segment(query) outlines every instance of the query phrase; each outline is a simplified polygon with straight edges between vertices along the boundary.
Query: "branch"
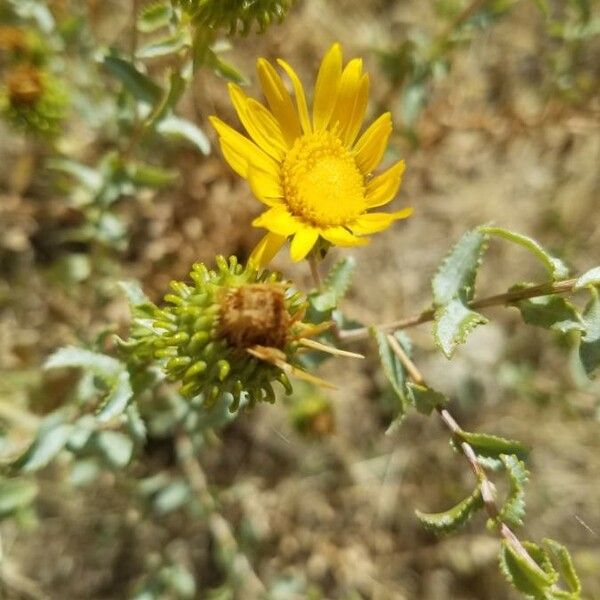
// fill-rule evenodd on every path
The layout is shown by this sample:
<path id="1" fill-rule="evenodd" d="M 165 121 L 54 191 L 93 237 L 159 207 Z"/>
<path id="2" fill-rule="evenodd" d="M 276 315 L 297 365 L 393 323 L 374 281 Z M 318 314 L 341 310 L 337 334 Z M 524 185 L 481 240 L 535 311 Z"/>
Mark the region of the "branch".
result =
<path id="1" fill-rule="evenodd" d="M 510 291 L 470 302 L 469 307 L 475 310 L 495 306 L 505 305 L 531 298 L 556 294 L 562 294 L 572 292 L 577 279 L 571 279 L 555 282 L 542 284 L 522 289 Z M 434 320 L 436 310 L 432 308 L 415 315 L 396 321 L 379 325 L 375 328 L 385 331 L 391 331 L 408 328 Z M 339 337 L 341 341 L 358 341 L 369 337 L 369 327 L 363 327 L 340 332 Z"/>
<path id="2" fill-rule="evenodd" d="M 467 460 L 479 484 L 485 510 L 489 517 L 497 522 L 500 511 L 495 498 L 495 487 L 493 483 L 487 476 L 485 469 L 478 459 L 472 446 L 463 440 L 460 444 L 461 451 Z M 406 370 L 411 379 L 419 385 L 426 385 L 424 376 L 393 336 L 388 335 L 388 340 L 392 349 Z M 541 571 L 538 565 L 530 555 L 514 533 L 506 523 L 500 522 L 500 535 L 511 547 L 514 551 L 530 564 L 533 569 Z M 436 410 L 442 421 L 454 437 L 458 437 L 462 429 L 449 411 L 439 405 Z"/>

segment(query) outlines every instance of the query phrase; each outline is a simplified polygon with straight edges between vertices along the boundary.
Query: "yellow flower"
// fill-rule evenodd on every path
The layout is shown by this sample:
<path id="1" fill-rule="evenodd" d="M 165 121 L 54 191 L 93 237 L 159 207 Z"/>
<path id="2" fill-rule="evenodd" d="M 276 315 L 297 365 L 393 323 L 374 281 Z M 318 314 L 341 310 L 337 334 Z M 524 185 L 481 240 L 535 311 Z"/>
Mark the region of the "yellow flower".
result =
<path id="1" fill-rule="evenodd" d="M 255 196 L 269 208 L 252 222 L 254 226 L 266 228 L 268 232 L 252 253 L 251 262 L 261 266 L 267 264 L 291 235 L 291 259 L 298 261 L 304 259 L 320 238 L 336 246 L 357 246 L 369 241 L 364 236 L 384 230 L 395 220 L 408 217 L 413 211 L 409 207 L 393 213 L 366 212 L 391 201 L 397 193 L 404 169 L 404 161 L 399 161 L 381 175 L 371 175 L 383 157 L 392 129 L 391 113 L 382 114 L 359 138 L 368 102 L 369 78 L 362 70 L 362 59 L 353 59 L 343 69 L 341 45 L 335 43 L 324 57 L 318 73 L 311 116 L 302 84 L 292 67 L 281 59 L 277 61 L 289 78 L 295 95 L 295 104 L 281 77 L 268 61 L 259 58 L 257 65 L 258 74 L 268 107 L 249 97 L 237 85 L 231 84 L 229 89 L 232 102 L 249 137 L 244 136 L 216 117 L 211 117 L 211 122 L 218 132 L 223 155 L 233 170 L 248 181 Z"/>

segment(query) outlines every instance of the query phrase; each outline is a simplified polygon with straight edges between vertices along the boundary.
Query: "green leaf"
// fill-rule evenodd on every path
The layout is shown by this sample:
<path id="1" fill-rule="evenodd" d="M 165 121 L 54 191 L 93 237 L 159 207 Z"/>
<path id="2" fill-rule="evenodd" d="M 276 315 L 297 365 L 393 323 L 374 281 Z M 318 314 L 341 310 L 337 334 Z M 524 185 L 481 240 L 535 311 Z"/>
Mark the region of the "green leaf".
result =
<path id="1" fill-rule="evenodd" d="M 38 485 L 33 481 L 18 478 L 12 479 L 1 478 L 0 481 L 0 518 L 4 518 L 21 509 L 28 507 L 35 499 L 38 493 Z"/>
<path id="2" fill-rule="evenodd" d="M 145 126 L 149 128 L 155 127 L 161 120 L 170 115 L 172 116 L 172 112 L 183 94 L 188 83 L 179 71 L 174 70 L 170 73 L 169 80 L 169 86 L 161 99 L 146 119 Z"/>
<path id="3" fill-rule="evenodd" d="M 117 360 L 104 354 L 92 352 L 88 350 L 72 346 L 59 349 L 47 359 L 43 366 L 45 370 L 56 368 L 80 368 L 89 371 L 102 378 L 109 378 L 116 377 L 124 368 L 122 364 Z"/>
<path id="4" fill-rule="evenodd" d="M 153 105 L 161 98 L 162 92 L 161 88 L 148 77 L 142 73 L 130 62 L 122 58 L 111 55 L 106 55 L 103 60 L 103 63 L 109 72 L 120 80 L 128 91 L 133 97 L 142 102 Z"/>
<path id="5" fill-rule="evenodd" d="M 153 500 L 153 504 L 158 513 L 165 514 L 181 508 L 187 501 L 190 496 L 190 490 L 188 485 L 182 481 L 173 481 L 157 493 Z"/>
<path id="6" fill-rule="evenodd" d="M 584 288 L 588 286 L 600 286 L 600 267 L 595 267 L 582 275 L 578 278 L 574 286 L 573 290 L 579 290 Z"/>
<path id="7" fill-rule="evenodd" d="M 442 306 L 459 297 L 465 304 L 471 300 L 474 294 L 477 271 L 480 265 L 487 246 L 487 236 L 485 232 L 477 229 L 465 233 L 442 262 L 432 281 L 433 296 L 435 306 Z"/>
<path id="8" fill-rule="evenodd" d="M 129 373 L 125 370 L 119 373 L 103 403 L 97 415 L 98 421 L 107 422 L 123 413 L 133 395 L 133 391 L 131 386 Z"/>
<path id="9" fill-rule="evenodd" d="M 143 9 L 138 19 L 137 26 L 139 30 L 144 33 L 151 33 L 169 24 L 172 14 L 172 8 L 169 2 L 165 1 L 158 1 L 150 4 Z"/>
<path id="10" fill-rule="evenodd" d="M 190 121 L 171 115 L 161 120 L 157 126 L 157 131 L 166 136 L 170 136 L 178 138 L 182 138 L 190 142 L 196 146 L 200 152 L 206 155 L 210 154 L 210 143 L 202 130 Z"/>
<path id="11" fill-rule="evenodd" d="M 430 415 L 432 411 L 439 407 L 448 404 L 449 400 L 445 395 L 431 388 L 410 382 L 407 385 L 411 392 L 416 409 L 421 413 L 426 415 Z"/>
<path id="12" fill-rule="evenodd" d="M 528 458 L 529 450 L 525 445 L 520 442 L 488 434 L 467 432 L 462 430 L 455 436 L 458 440 L 466 442 L 472 447 L 478 457 L 496 462 L 498 467 L 502 464 L 501 455 L 513 455 L 522 460 Z"/>
<path id="13" fill-rule="evenodd" d="M 577 574 L 569 552 L 567 548 L 559 543 L 551 539 L 544 539 L 543 544 L 548 548 L 558 567 L 562 578 L 567 585 L 570 591 L 578 598 L 582 590 L 581 583 Z"/>
<path id="14" fill-rule="evenodd" d="M 438 534 L 452 532 L 456 530 L 470 519 L 477 511 L 483 507 L 483 502 L 480 490 L 478 487 L 471 495 L 463 500 L 452 508 L 446 511 L 438 513 L 426 513 L 416 510 L 415 514 L 425 528 Z"/>
<path id="15" fill-rule="evenodd" d="M 525 323 L 536 326 L 566 332 L 564 331 L 575 329 L 583 329 L 583 325 L 577 308 L 570 302 L 564 298 L 556 295 L 547 295 L 520 301 L 515 304 L 520 311 Z"/>
<path id="16" fill-rule="evenodd" d="M 100 431 L 96 437 L 96 445 L 111 466 L 118 468 L 123 468 L 130 462 L 132 455 L 134 446 L 133 442 L 128 436 L 123 433 L 115 431 Z"/>
<path id="17" fill-rule="evenodd" d="M 79 183 L 92 192 L 97 193 L 101 190 L 104 179 L 103 175 L 97 170 L 72 160 L 68 159 L 50 159 L 47 164 L 48 168 L 65 173 L 73 177 Z"/>
<path id="18" fill-rule="evenodd" d="M 136 53 L 136 58 L 143 60 L 143 59 L 147 59 L 168 56 L 177 53 L 185 47 L 187 43 L 187 39 L 183 31 L 179 31 L 171 35 L 166 36 L 139 49 Z"/>
<path id="19" fill-rule="evenodd" d="M 452 356 L 458 344 L 464 343 L 469 333 L 477 326 L 488 322 L 487 318 L 466 306 L 460 299 L 456 298 L 447 304 L 440 307 L 436 310 L 433 328 L 434 339 L 437 345 L 443 352 L 448 359 Z"/>
<path id="20" fill-rule="evenodd" d="M 356 266 L 356 260 L 352 257 L 347 257 L 338 261 L 333 267 L 327 276 L 320 291 L 311 294 L 310 301 L 313 308 L 319 312 L 328 312 L 335 309 L 343 298 L 350 286 Z"/>
<path id="21" fill-rule="evenodd" d="M 204 56 L 207 66 L 211 68 L 215 74 L 224 79 L 231 82 L 242 85 L 249 83 L 247 79 L 234 65 L 225 61 L 221 58 L 214 51 L 209 49 Z"/>
<path id="22" fill-rule="evenodd" d="M 73 430 L 73 426 L 69 423 L 65 422 L 66 415 L 61 412 L 50 415 L 44 420 L 37 431 L 36 437 L 27 450 L 18 458 L 12 464 L 13 468 L 24 473 L 34 472 L 44 467 L 54 459 L 66 445 Z"/>
<path id="23" fill-rule="evenodd" d="M 170 186 L 179 178 L 179 172 L 172 170 L 168 170 L 163 168 L 145 164 L 132 164 L 127 167 L 128 176 L 133 183 L 139 186 L 148 187 L 158 189 Z"/>
<path id="24" fill-rule="evenodd" d="M 497 521 L 506 523 L 515 526 L 522 526 L 525 514 L 525 494 L 524 487 L 528 480 L 528 472 L 523 461 L 520 461 L 515 455 L 507 455 L 501 454 L 500 458 L 507 472 L 509 479 L 509 493 L 505 502 L 500 511 Z"/>
<path id="25" fill-rule="evenodd" d="M 388 335 L 372 326 L 370 332 L 376 342 L 380 359 L 384 373 L 392 388 L 400 400 L 399 406 L 400 416 L 404 416 L 409 404 L 409 399 L 407 395 L 406 385 L 407 383 L 406 374 L 403 366 L 391 347 L 387 338 Z M 396 337 L 401 345 L 401 338 Z"/>
<path id="26" fill-rule="evenodd" d="M 585 332 L 581 337 L 579 348 L 579 356 L 582 365 L 588 377 L 591 377 L 600 365 L 600 302 L 598 290 L 595 288 L 590 288 L 590 292 L 592 297 L 583 314 L 583 321 Z"/>
<path id="27" fill-rule="evenodd" d="M 553 280 L 559 280 L 568 277 L 569 273 L 568 267 L 559 259 L 552 256 L 535 240 L 527 236 L 498 227 L 490 227 L 486 226 L 479 229 L 485 233 L 505 239 L 521 246 L 529 251 L 541 261 Z"/>
<path id="28" fill-rule="evenodd" d="M 124 292 L 131 307 L 135 307 L 139 305 L 147 305 L 152 304 L 151 302 L 144 292 L 139 282 L 134 280 L 123 280 L 119 282 L 119 286 Z"/>
<path id="29" fill-rule="evenodd" d="M 545 551 L 535 544 L 526 542 L 523 543 L 524 548 L 536 564 L 534 565 L 504 540 L 501 547 L 499 559 L 500 563 L 500 569 L 508 581 L 518 590 L 537 600 L 547 600 L 551 586 L 556 582 L 558 575 L 553 568 Z"/>

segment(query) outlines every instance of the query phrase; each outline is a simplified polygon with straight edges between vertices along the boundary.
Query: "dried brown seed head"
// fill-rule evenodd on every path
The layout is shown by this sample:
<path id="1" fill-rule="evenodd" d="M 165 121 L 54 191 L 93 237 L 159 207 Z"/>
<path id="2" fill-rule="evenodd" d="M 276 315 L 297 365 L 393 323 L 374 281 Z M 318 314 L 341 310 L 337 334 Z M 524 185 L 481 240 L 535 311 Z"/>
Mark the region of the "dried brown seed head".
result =
<path id="1" fill-rule="evenodd" d="M 219 325 L 219 335 L 226 340 L 233 347 L 240 349 L 246 349 L 255 346 L 263 346 L 283 349 L 289 338 L 289 330 L 292 320 L 285 304 L 285 298 L 282 286 L 274 284 L 249 284 L 229 289 L 224 292 L 220 302 Z"/>

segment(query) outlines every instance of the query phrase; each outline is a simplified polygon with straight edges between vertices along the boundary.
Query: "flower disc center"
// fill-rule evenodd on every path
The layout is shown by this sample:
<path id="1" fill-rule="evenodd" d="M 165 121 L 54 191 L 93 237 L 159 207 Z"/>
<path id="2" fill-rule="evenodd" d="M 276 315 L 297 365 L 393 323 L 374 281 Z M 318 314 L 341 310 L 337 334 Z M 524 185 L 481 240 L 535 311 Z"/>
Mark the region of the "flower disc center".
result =
<path id="1" fill-rule="evenodd" d="M 365 209 L 365 195 L 364 178 L 357 166 L 353 156 L 335 135 L 327 131 L 320 131 L 298 138 L 283 162 L 282 179 L 285 199 L 292 213 L 316 226 L 325 227 L 344 225 L 356 219 Z"/>

